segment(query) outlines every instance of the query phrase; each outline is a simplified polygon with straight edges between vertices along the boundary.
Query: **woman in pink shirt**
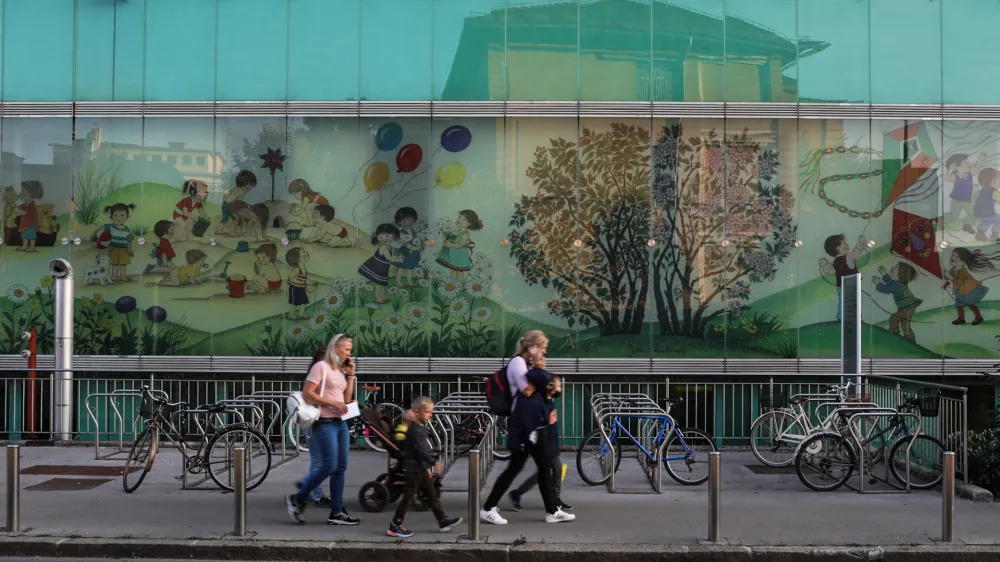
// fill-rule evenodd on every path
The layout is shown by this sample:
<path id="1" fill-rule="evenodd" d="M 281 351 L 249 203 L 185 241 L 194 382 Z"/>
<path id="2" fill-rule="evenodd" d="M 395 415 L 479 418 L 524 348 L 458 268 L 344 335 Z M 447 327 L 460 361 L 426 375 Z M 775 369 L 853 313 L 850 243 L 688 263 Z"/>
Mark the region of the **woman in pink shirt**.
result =
<path id="1" fill-rule="evenodd" d="M 304 523 L 302 517 L 310 493 L 326 479 L 330 479 L 331 510 L 327 523 L 333 525 L 357 525 L 360 521 L 346 512 L 343 503 L 343 496 L 349 446 L 349 428 L 341 418 L 347 411 L 347 404 L 353 400 L 355 368 L 351 360 L 352 340 L 344 334 L 338 334 L 329 343 L 324 360 L 313 365 L 304 383 L 303 396 L 307 402 L 320 407 L 320 419 L 313 424 L 309 443 L 309 452 L 314 461 L 309 472 L 297 494 L 286 496 L 286 506 L 292 522 Z"/>

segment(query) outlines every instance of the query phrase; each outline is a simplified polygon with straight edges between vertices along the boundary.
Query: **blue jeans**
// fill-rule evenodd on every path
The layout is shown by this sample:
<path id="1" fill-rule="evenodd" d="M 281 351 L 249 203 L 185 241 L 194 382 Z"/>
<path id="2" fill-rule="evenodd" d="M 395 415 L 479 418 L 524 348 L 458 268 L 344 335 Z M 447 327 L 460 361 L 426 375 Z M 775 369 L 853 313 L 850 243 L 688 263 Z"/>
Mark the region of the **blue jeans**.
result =
<path id="1" fill-rule="evenodd" d="M 314 471 L 318 470 L 321 463 L 321 457 L 317 454 L 313 454 L 310 450 L 310 462 L 309 471 L 306 476 L 306 477 Z M 322 484 L 319 484 L 312 492 L 312 498 L 317 502 L 321 500 L 324 495 Z M 300 487 L 304 484 L 305 480 L 304 478 L 300 483 L 299 481 Z"/>
<path id="2" fill-rule="evenodd" d="M 310 471 L 295 499 L 300 503 L 305 503 L 314 489 L 321 485 L 324 480 L 329 478 L 330 482 L 331 512 L 339 512 L 343 510 L 343 496 L 349 448 L 349 429 L 343 421 L 337 420 L 332 422 L 318 423 L 312 427 L 312 432 L 309 442 L 309 449 L 311 457 Z"/>

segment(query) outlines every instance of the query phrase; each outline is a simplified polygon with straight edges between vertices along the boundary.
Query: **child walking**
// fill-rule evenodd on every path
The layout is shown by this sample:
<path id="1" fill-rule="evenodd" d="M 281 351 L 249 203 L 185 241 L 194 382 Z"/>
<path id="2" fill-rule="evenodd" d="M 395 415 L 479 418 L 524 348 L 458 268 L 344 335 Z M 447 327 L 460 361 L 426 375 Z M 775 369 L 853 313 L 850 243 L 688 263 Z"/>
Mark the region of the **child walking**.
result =
<path id="1" fill-rule="evenodd" d="M 823 257 L 819 261 L 819 265 L 823 274 L 836 276 L 837 298 L 837 307 L 836 320 L 841 321 L 842 281 L 843 277 L 859 273 L 856 262 L 864 251 L 867 240 L 861 235 L 853 249 L 848 244 L 845 234 L 836 234 L 828 237 L 824 243 L 824 249 L 829 256 L 833 258 L 832 263 Z"/>
<path id="2" fill-rule="evenodd" d="M 882 265 L 878 269 L 881 279 L 877 275 L 872 278 L 878 292 L 892 295 L 898 311 L 890 315 L 889 326 L 890 333 L 899 335 L 901 331 L 904 338 L 911 343 L 915 343 L 915 335 L 911 326 L 912 319 L 917 308 L 923 301 L 913 295 L 908 285 L 916 278 L 917 272 L 913 266 L 905 262 L 898 262 L 888 273 Z"/>
<path id="3" fill-rule="evenodd" d="M 458 232 L 448 235 L 436 259 L 437 263 L 451 270 L 453 280 L 460 284 L 464 282 L 465 275 L 471 268 L 473 251 L 475 244 L 470 238 L 470 231 L 478 231 L 483 228 L 483 224 L 474 210 L 461 210 L 455 223 L 458 228 Z"/>
<path id="4" fill-rule="evenodd" d="M 308 317 L 305 313 L 305 308 L 309 303 L 307 287 L 313 290 L 317 287 L 319 283 L 309 283 L 305 264 L 309 261 L 310 257 L 307 251 L 302 247 L 289 250 L 286 256 L 286 263 L 293 269 L 289 274 L 287 281 L 289 286 L 289 310 L 286 316 L 290 319 L 304 319 Z"/>
<path id="5" fill-rule="evenodd" d="M 391 223 L 382 223 L 377 228 L 372 237 L 372 244 L 376 246 L 375 254 L 360 266 L 358 271 L 361 275 L 375 284 L 375 303 L 384 303 L 388 301 L 388 279 L 391 263 L 399 264 L 400 260 L 393 252 L 391 247 L 392 243 L 398 240 L 400 235 L 399 230 Z"/>
<path id="6" fill-rule="evenodd" d="M 404 469 L 406 476 L 403 495 L 387 531 L 387 536 L 405 538 L 412 536 L 411 532 L 402 525 L 405 515 L 418 493 L 422 494 L 438 522 L 440 532 L 447 532 L 460 523 L 463 519 L 448 517 L 443 511 L 437 489 L 434 483 L 434 472 L 437 460 L 430 448 L 426 426 L 433 415 L 434 405 L 430 398 L 420 396 L 413 399 L 411 408 L 412 418 L 403 443 Z"/>
<path id="7" fill-rule="evenodd" d="M 969 307 L 975 316 L 971 324 L 978 325 L 984 322 L 978 303 L 984 298 L 988 291 L 987 287 L 969 273 L 996 269 L 992 262 L 1000 260 L 1000 252 L 989 254 L 984 254 L 979 250 L 973 251 L 963 247 L 959 247 L 954 250 L 949 262 L 952 267 L 946 272 L 951 281 L 945 284 L 945 289 L 951 283 L 958 313 L 958 318 L 952 322 L 953 326 L 966 324 L 964 307 Z"/>
<path id="8" fill-rule="evenodd" d="M 565 473 L 563 464 L 560 458 L 559 434 L 557 421 L 558 417 L 554 401 L 561 393 L 561 380 L 559 376 L 549 373 L 549 383 L 546 389 L 545 402 L 549 410 L 549 422 L 547 443 L 550 462 L 550 476 L 552 484 L 552 496 L 560 510 L 570 512 L 574 508 L 561 499 L 561 483 Z M 509 494 L 513 510 L 518 512 L 522 511 L 521 499 L 525 493 L 538 484 L 540 476 L 538 472 L 524 481 L 520 486 L 513 490 Z"/>

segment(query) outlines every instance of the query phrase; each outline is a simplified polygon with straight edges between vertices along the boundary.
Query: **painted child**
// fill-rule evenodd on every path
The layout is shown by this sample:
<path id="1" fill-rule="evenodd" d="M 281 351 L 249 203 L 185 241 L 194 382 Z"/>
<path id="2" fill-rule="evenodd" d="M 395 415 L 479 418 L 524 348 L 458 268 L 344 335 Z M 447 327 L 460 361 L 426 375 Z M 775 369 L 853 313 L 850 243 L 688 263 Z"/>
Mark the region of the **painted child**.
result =
<path id="1" fill-rule="evenodd" d="M 257 179 L 254 173 L 248 170 L 242 170 L 235 177 L 235 187 L 226 192 L 223 196 L 221 226 L 216 230 L 216 234 L 237 234 L 237 230 L 242 226 L 245 232 L 248 226 L 245 222 L 249 219 L 243 211 L 249 210 L 249 206 L 245 203 L 244 198 L 257 184 Z"/>
<path id="2" fill-rule="evenodd" d="M 828 236 L 824 243 L 824 250 L 834 261 L 829 261 L 825 258 L 819 259 L 819 265 L 823 274 L 836 276 L 837 298 L 837 312 L 836 316 L 837 322 L 841 320 L 842 281 L 843 277 L 851 275 L 858 274 L 857 261 L 864 251 L 867 240 L 864 236 L 860 236 L 856 245 L 851 249 L 844 234 Z"/>
<path id="3" fill-rule="evenodd" d="M 375 284 L 375 303 L 383 303 L 388 301 L 388 278 L 391 264 L 401 264 L 401 259 L 392 252 L 392 244 L 399 240 L 400 233 L 394 224 L 382 223 L 377 228 L 372 237 L 372 245 L 377 246 L 374 255 L 363 263 L 358 270 L 361 275 Z"/>
<path id="4" fill-rule="evenodd" d="M 296 216 L 309 218 L 313 208 L 319 205 L 329 205 L 329 201 L 324 197 L 315 192 L 307 181 L 303 179 L 295 179 L 289 185 L 289 193 L 298 201 L 291 208 L 290 213 Z"/>
<path id="5" fill-rule="evenodd" d="M 16 208 L 16 213 L 19 217 L 18 228 L 23 245 L 15 250 L 19 251 L 32 252 L 37 252 L 36 244 L 38 234 L 39 218 L 38 211 L 35 201 L 43 197 L 44 189 L 41 182 L 30 180 L 21 183 L 22 190 L 19 197 L 23 204 Z"/>
<path id="6" fill-rule="evenodd" d="M 463 284 L 465 275 L 471 268 L 473 251 L 475 244 L 470 238 L 470 231 L 480 231 L 484 225 L 474 210 L 463 210 L 459 212 L 455 223 L 458 229 L 457 233 L 449 234 L 443 244 L 443 248 L 438 254 L 436 262 L 452 271 L 452 280 Z"/>
<path id="7" fill-rule="evenodd" d="M 974 190 L 973 180 L 980 172 L 986 156 L 986 152 L 981 152 L 974 164 L 970 163 L 968 155 L 961 153 L 953 154 L 946 159 L 944 181 L 953 182 L 953 187 L 950 195 L 951 207 L 945 218 L 945 223 L 954 223 L 960 219 L 964 211 L 965 215 L 962 229 L 971 234 L 976 234 L 973 206 Z"/>
<path id="8" fill-rule="evenodd" d="M 960 246 L 954 250 L 949 261 L 951 267 L 946 273 L 950 281 L 944 285 L 947 289 L 949 282 L 953 287 L 953 293 L 958 314 L 958 318 L 952 322 L 953 326 L 966 324 L 964 307 L 969 307 L 975 316 L 971 325 L 978 325 L 984 322 L 978 303 L 983 300 L 989 289 L 973 276 L 970 272 L 978 272 L 996 269 L 992 262 L 1000 260 L 1000 252 L 989 254 L 984 254 L 979 250 L 970 250 Z"/>
<path id="9" fill-rule="evenodd" d="M 176 226 L 174 222 L 169 220 L 159 220 L 154 226 L 154 235 L 159 238 L 159 242 L 151 253 L 151 257 L 156 259 L 156 264 L 149 264 L 142 273 L 146 275 L 154 272 L 167 273 L 178 267 L 172 260 L 176 257 L 176 253 L 172 246 L 171 241 L 174 235 Z"/>
<path id="10" fill-rule="evenodd" d="M 1000 218 L 996 210 L 996 202 L 1000 201 L 1000 170 L 993 168 L 985 168 L 978 174 L 978 181 L 980 185 L 980 191 L 976 197 L 973 212 L 975 218 L 979 223 L 975 238 L 978 241 L 989 241 L 990 228 L 993 228 L 993 242 L 1000 242 Z"/>
<path id="11" fill-rule="evenodd" d="M 169 272 L 168 276 L 163 279 L 160 284 L 170 286 L 179 286 L 189 284 L 200 284 L 206 281 L 200 277 L 202 273 L 206 268 L 206 264 L 207 256 L 205 252 L 199 249 L 190 249 L 185 254 L 185 260 L 187 265 L 176 267 Z"/>
<path id="12" fill-rule="evenodd" d="M 308 275 L 305 265 L 310 259 L 309 254 L 305 248 L 298 247 L 288 251 L 286 255 L 286 262 L 292 269 L 288 276 L 289 294 L 289 310 L 286 316 L 290 319 L 303 319 L 308 317 L 304 310 L 309 303 L 308 291 L 314 292 L 318 286 L 316 282 L 309 284 Z"/>
<path id="13" fill-rule="evenodd" d="M 277 246 L 273 243 L 266 243 L 260 245 L 254 252 L 255 257 L 254 274 L 252 281 L 253 290 L 258 293 L 264 293 L 277 291 L 281 288 L 282 278 L 277 266 L 276 261 L 278 253 Z"/>
<path id="14" fill-rule="evenodd" d="M 414 287 L 414 271 L 420 267 L 421 254 L 423 243 L 414 227 L 418 219 L 417 211 L 411 207 L 402 207 L 395 212 L 394 221 L 400 232 L 400 245 L 398 253 L 402 262 L 396 266 L 396 285 L 402 287 Z M 402 283 L 404 273 L 406 277 L 406 284 Z"/>
<path id="15" fill-rule="evenodd" d="M 881 265 L 878 270 L 881 277 L 874 275 L 873 280 L 878 292 L 892 295 L 898 311 L 890 315 L 889 326 L 889 332 L 898 335 L 901 331 L 904 338 L 911 343 L 915 343 L 915 334 L 910 326 L 917 307 L 924 301 L 915 297 L 908 286 L 917 276 L 916 268 L 906 262 L 898 262 L 889 272 Z"/>
<path id="16" fill-rule="evenodd" d="M 131 278 L 126 275 L 126 268 L 131 262 L 131 258 L 134 254 L 133 247 L 133 241 L 134 237 L 129 227 L 125 224 L 131 212 L 137 207 L 133 204 L 118 203 L 105 207 L 104 211 L 111 219 L 110 223 L 105 224 L 103 228 L 94 232 L 93 239 L 97 239 L 102 232 L 110 236 L 108 251 L 109 260 L 112 267 L 112 280 L 131 281 Z"/>
<path id="17" fill-rule="evenodd" d="M 187 240 L 191 235 L 195 222 L 195 213 L 205 220 L 209 220 L 204 207 L 204 202 L 207 198 L 209 189 L 205 182 L 198 180 L 186 180 L 182 188 L 186 195 L 175 207 L 173 214 L 173 219 L 177 226 L 175 234 L 175 241 L 179 242 Z"/>
<path id="18" fill-rule="evenodd" d="M 342 247 L 351 245 L 346 228 L 332 222 L 335 217 L 335 209 L 327 204 L 314 206 L 311 212 L 311 219 L 303 229 L 301 238 L 303 242 L 327 244 L 332 247 Z"/>

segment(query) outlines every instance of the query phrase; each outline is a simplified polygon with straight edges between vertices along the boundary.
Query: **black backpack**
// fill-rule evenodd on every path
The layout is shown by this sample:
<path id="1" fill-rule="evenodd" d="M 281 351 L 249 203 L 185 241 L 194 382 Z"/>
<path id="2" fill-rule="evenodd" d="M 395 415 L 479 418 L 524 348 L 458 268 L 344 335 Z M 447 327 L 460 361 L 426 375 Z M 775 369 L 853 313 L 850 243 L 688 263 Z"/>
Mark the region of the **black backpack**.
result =
<path id="1" fill-rule="evenodd" d="M 510 416 L 513 404 L 513 395 L 506 374 L 506 366 L 491 375 L 486 382 L 486 396 L 488 404 L 492 413 L 499 416 Z"/>

